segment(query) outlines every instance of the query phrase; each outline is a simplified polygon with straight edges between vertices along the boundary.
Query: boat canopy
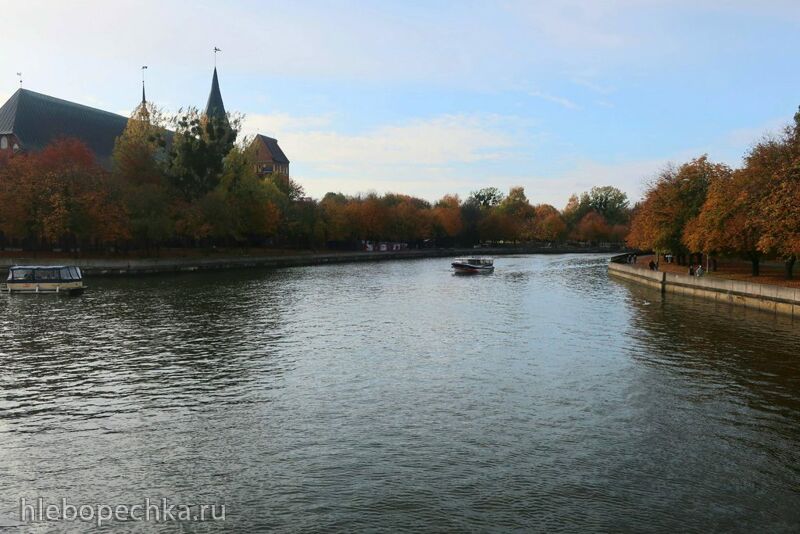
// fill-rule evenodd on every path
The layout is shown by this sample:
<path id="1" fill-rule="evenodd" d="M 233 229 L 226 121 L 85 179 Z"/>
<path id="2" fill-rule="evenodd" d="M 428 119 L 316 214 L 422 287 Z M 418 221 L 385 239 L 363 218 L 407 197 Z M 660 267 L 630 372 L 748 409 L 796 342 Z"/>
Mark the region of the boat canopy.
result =
<path id="1" fill-rule="evenodd" d="M 471 265 L 486 265 L 488 266 L 493 265 L 493 258 L 485 257 L 464 257 L 460 258 L 456 258 L 455 262 L 463 263 Z"/>
<path id="2" fill-rule="evenodd" d="M 7 282 L 51 282 L 78 281 L 82 280 L 82 274 L 80 268 L 72 266 L 12 266 L 9 271 Z"/>

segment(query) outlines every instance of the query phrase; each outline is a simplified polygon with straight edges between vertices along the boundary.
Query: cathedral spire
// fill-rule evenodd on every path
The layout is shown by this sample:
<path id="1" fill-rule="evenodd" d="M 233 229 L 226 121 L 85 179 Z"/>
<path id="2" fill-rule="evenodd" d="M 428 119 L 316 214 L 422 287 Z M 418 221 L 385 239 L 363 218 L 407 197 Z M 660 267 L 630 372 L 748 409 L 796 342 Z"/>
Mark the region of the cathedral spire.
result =
<path id="1" fill-rule="evenodd" d="M 142 100 L 135 110 L 133 116 L 141 120 L 149 120 L 149 113 L 147 109 L 147 105 L 145 89 L 145 71 L 148 67 L 146 65 L 141 67 L 142 77 Z"/>
<path id="2" fill-rule="evenodd" d="M 205 112 L 206 117 L 211 118 L 215 118 L 226 119 L 226 113 L 223 102 L 219 86 L 217 71 L 216 66 L 213 72 L 212 84 Z"/>
<path id="3" fill-rule="evenodd" d="M 141 103 L 143 106 L 146 105 L 145 84 L 145 73 L 144 71 L 149 67 L 145 65 L 141 67 L 142 75 L 142 101 Z"/>

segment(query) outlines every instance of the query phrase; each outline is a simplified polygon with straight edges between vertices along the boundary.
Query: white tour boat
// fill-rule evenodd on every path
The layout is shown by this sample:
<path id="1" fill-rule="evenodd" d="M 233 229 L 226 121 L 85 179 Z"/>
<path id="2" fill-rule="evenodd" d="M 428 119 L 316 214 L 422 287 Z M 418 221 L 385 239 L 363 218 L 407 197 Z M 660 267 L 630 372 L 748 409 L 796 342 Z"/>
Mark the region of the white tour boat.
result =
<path id="1" fill-rule="evenodd" d="M 82 293 L 85 288 L 80 268 L 72 266 L 10 266 L 6 284 L 0 286 L 1 292 L 14 293 L 56 293 L 74 295 Z"/>
<path id="2" fill-rule="evenodd" d="M 490 273 L 494 271 L 493 258 L 485 257 L 461 257 L 454 260 L 451 265 L 456 273 L 472 274 L 481 273 Z"/>

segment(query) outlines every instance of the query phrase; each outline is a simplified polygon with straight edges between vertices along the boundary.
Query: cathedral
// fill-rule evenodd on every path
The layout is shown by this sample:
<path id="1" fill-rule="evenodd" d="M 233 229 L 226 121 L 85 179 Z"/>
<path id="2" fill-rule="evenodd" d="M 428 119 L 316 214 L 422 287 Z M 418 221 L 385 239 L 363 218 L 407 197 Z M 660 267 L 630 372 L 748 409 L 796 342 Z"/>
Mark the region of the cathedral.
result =
<path id="1" fill-rule="evenodd" d="M 77 138 L 95 153 L 98 162 L 106 168 L 110 168 L 115 141 L 126 128 L 128 117 L 109 112 L 20 88 L 0 108 L 0 154 L 11 154 L 22 151 L 36 151 L 61 138 Z M 256 170 L 262 177 L 273 173 L 289 176 L 289 160 L 279 146 L 276 139 L 259 134 L 252 141 Z M 206 116 L 225 117 L 226 113 L 219 85 L 217 70 L 214 68 L 211 88 L 205 111 Z"/>

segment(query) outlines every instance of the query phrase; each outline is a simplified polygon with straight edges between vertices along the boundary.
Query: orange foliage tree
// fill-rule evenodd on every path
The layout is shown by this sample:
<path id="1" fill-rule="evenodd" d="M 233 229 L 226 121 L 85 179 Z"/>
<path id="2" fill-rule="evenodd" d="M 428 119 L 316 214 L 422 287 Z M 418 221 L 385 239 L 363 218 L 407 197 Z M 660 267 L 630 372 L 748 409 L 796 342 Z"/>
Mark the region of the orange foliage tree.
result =
<path id="1" fill-rule="evenodd" d="M 684 228 L 683 242 L 690 251 L 711 253 L 718 252 L 729 254 L 743 254 L 751 261 L 753 275 L 758 276 L 761 254 L 757 246 L 761 235 L 761 229 L 755 217 L 754 209 L 758 202 L 761 194 L 761 187 L 751 174 L 741 170 L 734 172 L 727 168 L 720 166 L 720 172 L 716 173 L 709 186 L 707 196 L 698 215 L 690 220 Z"/>
<path id="2" fill-rule="evenodd" d="M 554 207 L 548 204 L 540 204 L 535 207 L 533 238 L 540 241 L 554 242 L 560 240 L 565 234 L 567 229 L 567 225 L 561 213 Z"/>
<path id="3" fill-rule="evenodd" d="M 770 144 L 774 156 L 765 162 L 760 162 L 761 171 L 766 178 L 767 190 L 761 199 L 758 219 L 762 230 L 758 246 L 764 252 L 774 252 L 784 259 L 787 278 L 792 278 L 794 265 L 800 253 L 800 110 L 795 114 L 793 124 L 786 128 L 781 139 Z M 748 158 L 747 167 L 757 166 Z"/>
<path id="4" fill-rule="evenodd" d="M 458 236 L 463 230 L 463 222 L 461 214 L 460 201 L 458 195 L 446 195 L 438 201 L 433 209 L 433 227 L 434 231 L 437 236 L 452 239 Z"/>
<path id="5" fill-rule="evenodd" d="M 611 228 L 602 215 L 595 211 L 589 211 L 579 222 L 574 231 L 574 237 L 579 240 L 583 241 L 596 242 L 602 241 L 610 239 L 611 233 Z"/>
<path id="6" fill-rule="evenodd" d="M 684 230 L 689 222 L 698 215 L 705 200 L 710 182 L 717 176 L 730 173 L 730 169 L 724 165 L 713 163 L 704 155 L 677 168 L 669 167 L 663 170 L 647 190 L 644 200 L 636 207 L 627 241 L 630 246 L 645 250 L 654 250 L 658 252 L 672 252 L 677 258 L 679 263 L 684 263 L 686 255 L 689 251 L 683 241 Z"/>
<path id="7" fill-rule="evenodd" d="M 16 155 L 0 172 L 0 204 L 5 206 L 0 217 L 0 227 L 6 236 L 38 247 L 49 241 L 67 249 L 117 241 L 129 237 L 125 210 L 107 172 L 97 164 L 91 151 L 80 141 L 73 139 L 61 139 L 37 153 Z"/>

